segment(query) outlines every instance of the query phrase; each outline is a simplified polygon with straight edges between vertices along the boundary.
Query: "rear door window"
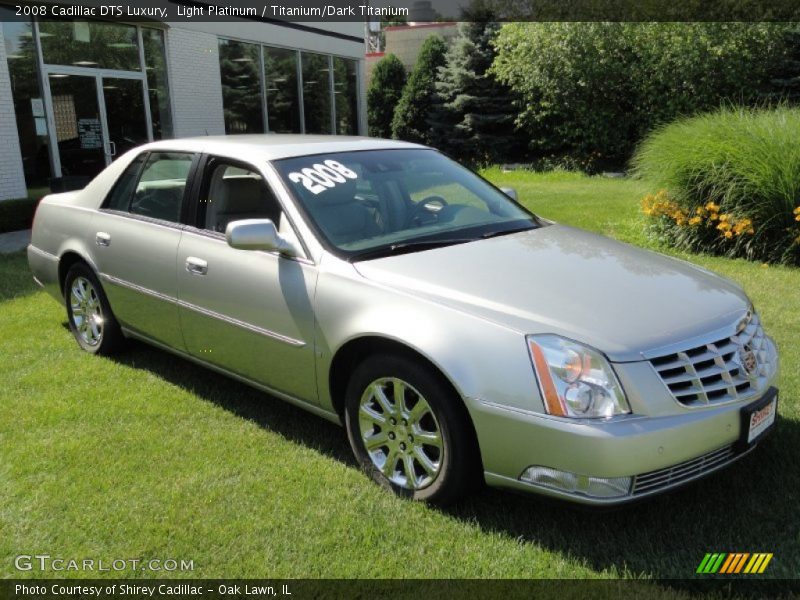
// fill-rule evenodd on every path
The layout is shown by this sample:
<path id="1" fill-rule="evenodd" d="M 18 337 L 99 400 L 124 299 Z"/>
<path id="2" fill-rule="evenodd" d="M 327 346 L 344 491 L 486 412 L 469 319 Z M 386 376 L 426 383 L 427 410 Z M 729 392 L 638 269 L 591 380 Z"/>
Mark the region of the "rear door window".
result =
<path id="1" fill-rule="evenodd" d="M 194 156 L 188 153 L 164 152 L 153 152 L 148 156 L 147 161 L 142 170 L 130 203 L 130 213 L 161 220 L 172 222 L 179 222 L 186 187 Z"/>

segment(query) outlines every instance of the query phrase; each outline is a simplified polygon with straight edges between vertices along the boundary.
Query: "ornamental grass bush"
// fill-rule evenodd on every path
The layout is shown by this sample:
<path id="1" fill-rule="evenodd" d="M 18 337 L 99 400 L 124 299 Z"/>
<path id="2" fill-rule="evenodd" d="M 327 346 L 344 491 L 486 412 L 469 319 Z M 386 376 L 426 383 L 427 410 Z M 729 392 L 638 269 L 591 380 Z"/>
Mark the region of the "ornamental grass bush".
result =
<path id="1" fill-rule="evenodd" d="M 682 119 L 657 129 L 639 145 L 632 162 L 634 173 L 652 184 L 654 192 L 642 199 L 642 210 L 650 219 L 653 233 L 667 243 L 686 249 L 768 262 L 800 266 L 800 109 L 786 106 L 769 109 L 727 107 L 712 113 Z"/>

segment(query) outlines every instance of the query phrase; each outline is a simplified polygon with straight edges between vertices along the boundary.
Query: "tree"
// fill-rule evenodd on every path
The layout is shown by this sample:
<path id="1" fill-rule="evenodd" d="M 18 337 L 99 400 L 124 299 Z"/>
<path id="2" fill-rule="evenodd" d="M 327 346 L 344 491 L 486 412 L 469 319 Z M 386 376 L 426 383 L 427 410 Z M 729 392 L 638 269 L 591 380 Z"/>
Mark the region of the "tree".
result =
<path id="1" fill-rule="evenodd" d="M 423 143 L 430 143 L 431 139 L 428 118 L 435 92 L 435 83 L 439 67 L 444 66 L 447 47 L 445 40 L 440 35 L 432 35 L 426 39 L 421 48 L 415 65 L 410 75 L 394 114 L 392 125 L 392 134 L 394 138 Z"/>
<path id="2" fill-rule="evenodd" d="M 682 116 L 712 110 L 726 104 L 755 105 L 762 103 L 766 93 L 773 89 L 776 67 L 786 64 L 788 23 L 528 23 L 504 24 L 495 39 L 497 54 L 492 71 L 521 96 L 519 122 L 529 139 L 531 150 L 537 157 L 551 159 L 569 158 L 568 164 L 591 170 L 622 167 L 641 138 L 656 127 Z"/>
<path id="3" fill-rule="evenodd" d="M 500 27 L 499 23 L 491 21 L 491 12 L 482 11 L 459 24 L 459 34 L 452 44 L 447 54 L 445 66 L 439 69 L 436 85 L 436 95 L 429 118 L 433 145 L 467 162 L 485 164 L 500 162 L 508 157 L 517 157 L 522 148 L 516 136 L 514 94 L 508 86 L 497 81 L 490 69 L 495 57 L 495 51 L 491 42 Z"/>
<path id="4" fill-rule="evenodd" d="M 387 54 L 374 67 L 367 92 L 368 128 L 369 135 L 375 137 L 390 138 L 392 134 L 392 121 L 396 107 L 400 100 L 406 81 L 406 74 L 404 66 L 394 54 Z"/>

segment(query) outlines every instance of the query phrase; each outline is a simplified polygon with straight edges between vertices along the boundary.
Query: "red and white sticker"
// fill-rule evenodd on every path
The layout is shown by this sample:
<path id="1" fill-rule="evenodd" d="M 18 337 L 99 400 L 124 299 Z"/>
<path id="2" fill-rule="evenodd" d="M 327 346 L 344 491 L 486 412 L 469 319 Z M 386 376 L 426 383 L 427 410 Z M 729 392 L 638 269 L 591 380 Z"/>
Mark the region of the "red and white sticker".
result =
<path id="1" fill-rule="evenodd" d="M 747 441 L 750 443 L 773 424 L 776 416 L 776 401 L 774 398 L 767 406 L 751 414 L 748 437 Z"/>

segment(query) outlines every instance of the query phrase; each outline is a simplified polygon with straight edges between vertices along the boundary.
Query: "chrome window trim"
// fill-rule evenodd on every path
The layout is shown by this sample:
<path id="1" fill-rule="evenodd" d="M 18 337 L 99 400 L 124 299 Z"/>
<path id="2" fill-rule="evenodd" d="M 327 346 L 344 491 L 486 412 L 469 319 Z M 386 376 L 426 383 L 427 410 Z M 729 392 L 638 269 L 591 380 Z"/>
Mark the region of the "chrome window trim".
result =
<path id="1" fill-rule="evenodd" d="M 178 222 L 164 220 L 119 210 L 104 208 L 97 208 L 97 212 L 130 219 L 166 228 L 182 231 L 187 227 L 183 224 Z"/>
<path id="2" fill-rule="evenodd" d="M 183 228 L 183 232 L 212 240 L 218 242 L 227 246 L 228 245 L 224 235 L 218 232 L 202 229 L 188 225 Z M 256 250 L 256 252 L 299 263 L 311 266 L 315 266 L 314 262 L 306 257 L 294 256 L 289 256 L 276 251 Z"/>
<path id="3" fill-rule="evenodd" d="M 264 328 L 230 317 L 172 297 L 150 289 L 104 273 L 99 273 L 102 280 L 131 290 L 198 313 L 263 336 L 271 338 L 297 348 L 303 347 L 307 345 L 305 341 L 292 338 Z"/>

